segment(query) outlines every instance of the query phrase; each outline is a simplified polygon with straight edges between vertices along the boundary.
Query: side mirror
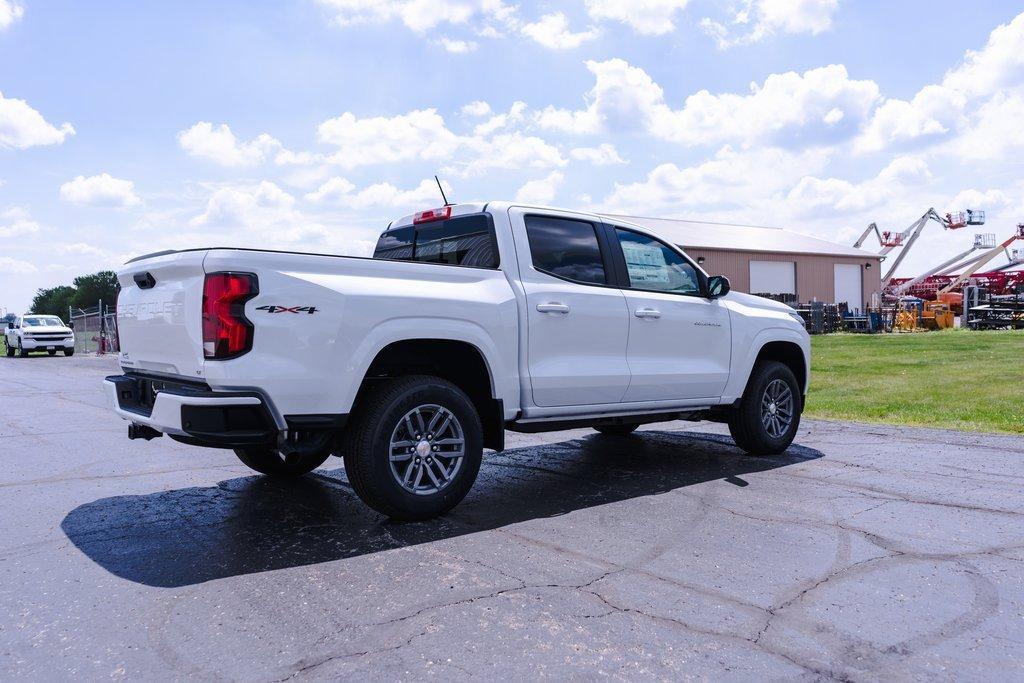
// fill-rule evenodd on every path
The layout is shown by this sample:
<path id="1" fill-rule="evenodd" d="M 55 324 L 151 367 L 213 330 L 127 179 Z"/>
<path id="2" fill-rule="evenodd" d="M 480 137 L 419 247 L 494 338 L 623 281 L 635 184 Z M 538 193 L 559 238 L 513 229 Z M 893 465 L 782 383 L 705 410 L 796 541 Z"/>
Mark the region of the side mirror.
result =
<path id="1" fill-rule="evenodd" d="M 14 322 L 8 322 L 7 325 L 7 329 L 14 329 L 15 325 L 14 326 Z"/>
<path id="2" fill-rule="evenodd" d="M 67 327 L 73 330 L 75 326 L 75 325 L 74 321 L 69 321 L 67 325 Z"/>
<path id="3" fill-rule="evenodd" d="M 721 276 L 711 276 L 708 280 L 708 298 L 718 298 L 728 294 L 731 288 L 728 278 Z"/>

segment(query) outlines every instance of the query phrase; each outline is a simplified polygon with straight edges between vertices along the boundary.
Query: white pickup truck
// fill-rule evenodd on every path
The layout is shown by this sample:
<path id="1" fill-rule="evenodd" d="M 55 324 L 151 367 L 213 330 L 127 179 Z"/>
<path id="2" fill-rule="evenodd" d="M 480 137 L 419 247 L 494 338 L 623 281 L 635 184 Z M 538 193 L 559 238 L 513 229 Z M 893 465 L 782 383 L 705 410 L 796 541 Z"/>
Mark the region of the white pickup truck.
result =
<path id="1" fill-rule="evenodd" d="M 502 450 L 505 430 L 535 432 L 589 426 L 613 439 L 626 436 L 640 424 L 679 419 L 726 421 L 738 446 L 753 454 L 776 454 L 789 447 L 797 430 L 809 376 L 809 338 L 797 313 L 785 305 L 733 291 L 724 277 L 710 277 L 680 249 L 633 225 L 597 215 L 497 202 L 445 206 L 396 219 L 380 237 L 373 258 L 214 247 L 149 255 L 128 262 L 119 273 L 118 324 L 123 374 L 104 380 L 111 407 L 129 422 L 129 437 L 149 439 L 164 434 L 183 443 L 232 449 L 247 466 L 267 475 L 299 475 L 320 466 L 331 454 L 342 456 L 352 488 L 369 505 L 391 518 L 420 519 L 444 513 L 463 500 L 477 476 L 484 448 Z"/>
<path id="2" fill-rule="evenodd" d="M 7 357 L 18 355 L 24 358 L 34 351 L 46 351 L 52 357 L 60 350 L 68 357 L 74 355 L 75 341 L 73 329 L 64 323 L 58 316 L 50 315 L 27 314 L 16 317 L 7 323 L 4 332 Z"/>

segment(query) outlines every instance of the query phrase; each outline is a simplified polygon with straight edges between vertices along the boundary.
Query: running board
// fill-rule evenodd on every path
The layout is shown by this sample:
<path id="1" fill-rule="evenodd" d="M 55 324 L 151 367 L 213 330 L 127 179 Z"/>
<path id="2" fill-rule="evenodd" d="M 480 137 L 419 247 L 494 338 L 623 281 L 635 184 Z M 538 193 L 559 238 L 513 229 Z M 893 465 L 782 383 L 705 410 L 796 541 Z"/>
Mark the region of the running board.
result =
<path id="1" fill-rule="evenodd" d="M 678 420 L 697 421 L 708 419 L 710 411 L 705 409 L 637 414 L 624 414 L 613 416 L 603 416 L 597 415 L 586 417 L 568 419 L 560 418 L 549 418 L 517 420 L 506 423 L 505 428 L 510 431 L 525 433 L 537 433 L 589 427 L 626 424 L 645 424 Z"/>

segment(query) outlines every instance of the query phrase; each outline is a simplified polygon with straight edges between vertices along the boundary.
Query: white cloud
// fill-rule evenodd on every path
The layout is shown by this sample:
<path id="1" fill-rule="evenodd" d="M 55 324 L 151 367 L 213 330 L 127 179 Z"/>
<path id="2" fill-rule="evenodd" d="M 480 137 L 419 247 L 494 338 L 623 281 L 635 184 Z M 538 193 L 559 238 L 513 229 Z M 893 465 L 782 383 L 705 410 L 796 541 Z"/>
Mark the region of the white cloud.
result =
<path id="1" fill-rule="evenodd" d="M 477 42 L 473 41 L 461 40 L 444 37 L 437 42 L 447 51 L 454 54 L 462 54 L 474 51 L 479 47 Z"/>
<path id="2" fill-rule="evenodd" d="M 435 109 L 425 109 L 391 117 L 360 118 L 349 112 L 323 122 L 318 126 L 318 137 L 321 142 L 339 147 L 337 151 L 328 158 L 331 162 L 345 168 L 354 168 L 361 165 L 398 162 L 416 159 L 425 160 L 435 160 L 449 157 L 460 143 L 458 137 L 447 128 L 443 119 Z"/>
<path id="3" fill-rule="evenodd" d="M 821 149 L 812 149 L 797 153 L 775 148 L 740 150 L 725 146 L 710 159 L 693 166 L 682 168 L 673 163 L 664 163 L 654 168 L 643 181 L 625 184 L 616 183 L 613 192 L 600 204 L 604 211 L 615 213 L 642 212 L 645 216 L 656 212 L 666 215 L 710 216 L 712 212 L 733 212 L 747 218 L 761 211 L 772 198 L 782 195 L 804 176 L 818 173 L 825 167 L 831 151 Z"/>
<path id="4" fill-rule="evenodd" d="M 336 177 L 328 180 L 315 191 L 306 195 L 307 199 L 316 203 L 325 202 L 340 204 L 353 209 L 363 209 L 371 207 L 379 207 L 394 209 L 437 204 L 440 200 L 440 194 L 434 179 L 424 180 L 415 188 L 408 190 L 402 190 L 387 182 L 375 183 L 356 192 L 355 185 L 344 178 Z M 443 182 L 446 192 L 451 192 L 451 186 Z"/>
<path id="5" fill-rule="evenodd" d="M 905 156 L 896 158 L 880 171 L 877 176 L 861 183 L 853 183 L 847 180 L 832 177 L 825 179 L 809 176 L 803 177 L 787 194 L 793 214 L 808 215 L 818 213 L 823 209 L 836 212 L 861 212 L 883 206 L 897 197 L 907 194 L 909 190 L 930 181 L 933 176 L 922 158 Z"/>
<path id="6" fill-rule="evenodd" d="M 993 93 L 1000 87 L 1018 85 L 1024 82 L 1024 13 L 1020 13 L 1007 24 L 999 26 L 992 31 L 986 44 L 980 51 L 967 50 L 961 64 L 947 73 L 944 78 L 943 85 L 971 97 Z"/>
<path id="7" fill-rule="evenodd" d="M 522 33 L 544 47 L 551 49 L 575 49 L 584 43 L 594 39 L 599 35 L 598 29 L 592 27 L 586 31 L 573 33 L 569 29 L 568 19 L 564 13 L 558 12 L 542 16 L 537 22 L 526 24 L 521 29 Z"/>
<path id="8" fill-rule="evenodd" d="M 467 116 L 478 117 L 482 117 L 490 114 L 492 110 L 490 105 L 484 101 L 477 100 L 467 104 L 461 108 L 461 112 Z"/>
<path id="9" fill-rule="evenodd" d="M 134 185 L 131 181 L 115 178 L 106 173 L 88 177 L 80 175 L 74 179 L 61 185 L 60 190 L 60 198 L 64 201 L 81 205 L 116 207 L 124 208 L 140 204 L 140 200 L 134 191 Z"/>
<path id="10" fill-rule="evenodd" d="M 191 155 L 206 159 L 222 165 L 231 167 L 252 166 L 262 162 L 268 154 L 280 148 L 280 144 L 277 140 L 265 133 L 247 142 L 240 142 L 226 123 L 216 127 L 210 122 L 200 121 L 187 130 L 178 133 L 179 146 Z"/>
<path id="11" fill-rule="evenodd" d="M 334 24 L 342 27 L 368 23 L 381 23 L 397 20 L 414 32 L 423 33 L 442 24 L 465 25 L 472 22 L 477 23 L 495 22 L 501 24 L 507 24 L 514 21 L 515 7 L 505 6 L 501 0 L 319 0 L 320 4 L 332 12 Z"/>
<path id="12" fill-rule="evenodd" d="M 618 58 L 603 62 L 589 61 L 585 64 L 597 79 L 587 96 L 588 107 L 580 112 L 546 108 L 537 117 L 537 123 L 543 128 L 568 132 L 586 133 L 640 127 L 656 137 L 689 145 L 717 144 L 727 142 L 750 144 L 769 141 L 787 132 L 817 125 L 824 130 L 833 128 L 840 120 L 862 120 L 879 96 L 878 85 L 869 80 L 851 80 L 843 65 L 830 65 L 801 73 L 791 72 L 770 75 L 762 84 L 751 83 L 751 94 L 715 94 L 702 90 L 688 97 L 682 110 L 673 110 L 666 104 L 662 88 L 644 71 Z"/>
<path id="13" fill-rule="evenodd" d="M 0 272 L 4 272 L 10 274 L 30 274 L 38 271 L 37 267 L 31 263 L 4 256 L 0 256 Z"/>
<path id="14" fill-rule="evenodd" d="M 23 7 L 13 0 L 0 0 L 0 30 L 7 28 L 23 16 L 24 11 Z"/>
<path id="15" fill-rule="evenodd" d="M 564 180 L 564 175 L 559 171 L 553 171 L 546 177 L 525 183 L 516 193 L 515 201 L 526 204 L 541 205 L 548 205 L 552 204 L 559 188 Z"/>
<path id="16" fill-rule="evenodd" d="M 488 169 L 549 168 L 566 164 L 558 148 L 535 136 L 526 135 L 519 131 L 505 131 L 511 124 L 524 122 L 525 103 L 515 102 L 507 113 L 497 115 L 476 127 L 473 135 L 458 135 L 448 129 L 443 119 L 434 109 L 418 110 L 391 117 L 360 118 L 349 112 L 319 124 L 318 133 L 319 141 L 339 148 L 327 157 L 327 162 L 348 169 L 366 165 L 409 161 L 446 162 L 445 172 L 468 176 Z"/>
<path id="17" fill-rule="evenodd" d="M 36 221 L 32 220 L 29 214 L 25 209 L 19 207 L 16 207 L 0 212 L 0 238 L 21 236 L 39 232 L 40 226 Z"/>
<path id="18" fill-rule="evenodd" d="M 593 20 L 609 20 L 621 22 L 629 25 L 638 33 L 650 35 L 663 35 L 674 30 L 673 18 L 676 12 L 681 11 L 689 4 L 689 0 L 586 0 L 586 10 Z"/>
<path id="19" fill-rule="evenodd" d="M 62 245 L 59 248 L 60 253 L 84 256 L 105 257 L 108 255 L 106 251 L 91 244 L 81 242 Z"/>
<path id="20" fill-rule="evenodd" d="M 615 147 L 610 143 L 603 143 L 596 147 L 584 147 L 572 149 L 570 155 L 573 159 L 587 162 L 596 166 L 601 166 L 627 163 L 621 157 Z"/>
<path id="21" fill-rule="evenodd" d="M 7 98 L 0 91 L 0 147 L 24 149 L 34 146 L 60 144 L 69 136 L 76 132 L 70 123 L 64 123 L 58 128 L 47 122 L 39 112 L 34 109 L 24 100 Z"/>
<path id="22" fill-rule="evenodd" d="M 946 73 L 941 83 L 926 85 L 910 100 L 890 99 L 878 107 L 855 147 L 858 152 L 877 151 L 928 136 L 938 139 L 966 127 L 979 126 L 983 129 L 976 133 L 964 133 L 986 148 L 990 147 L 991 134 L 1002 129 L 1003 124 L 997 120 L 1007 108 L 1013 109 L 1013 97 L 1000 89 L 1024 85 L 1024 12 L 1010 22 L 993 29 L 984 48 L 978 51 L 968 50 L 961 64 Z M 973 116 L 967 112 L 971 101 L 986 97 L 1001 98 L 981 106 L 982 111 Z"/>
<path id="23" fill-rule="evenodd" d="M 972 161 L 1018 158 L 1024 146 L 1024 88 L 1006 93 L 1000 92 L 981 105 L 969 118 L 969 123 L 960 135 L 950 143 L 948 150 L 961 159 L 968 159 Z"/>
<path id="24" fill-rule="evenodd" d="M 511 124 L 522 123 L 527 106 L 525 102 L 518 101 L 513 103 L 510 109 L 507 113 L 499 114 L 492 117 L 485 122 L 478 125 L 474 128 L 474 135 L 479 136 L 485 136 L 505 128 Z"/>
<path id="25" fill-rule="evenodd" d="M 807 33 L 816 35 L 830 29 L 839 4 L 838 0 L 746 0 L 735 13 L 729 25 L 706 17 L 699 23 L 705 31 L 715 39 L 719 48 L 724 49 L 737 45 L 746 45 L 758 42 L 768 36 L 779 32 L 793 34 Z M 750 26 L 747 32 L 737 36 L 733 36 L 734 29 L 745 29 Z"/>
<path id="26" fill-rule="evenodd" d="M 473 138 L 463 140 L 469 154 L 466 160 L 456 162 L 442 169 L 446 173 L 450 173 L 461 176 L 468 176 L 492 169 L 518 170 L 525 168 L 548 168 L 565 166 L 567 162 L 562 155 L 558 148 L 537 137 L 525 135 L 519 132 L 496 135 L 489 139 Z"/>
<path id="27" fill-rule="evenodd" d="M 230 186 L 217 189 L 208 200 L 205 212 L 191 221 L 192 225 L 244 226 L 252 216 L 262 211 L 271 211 L 291 208 L 295 201 L 293 197 L 272 182 L 263 181 L 255 185 Z"/>

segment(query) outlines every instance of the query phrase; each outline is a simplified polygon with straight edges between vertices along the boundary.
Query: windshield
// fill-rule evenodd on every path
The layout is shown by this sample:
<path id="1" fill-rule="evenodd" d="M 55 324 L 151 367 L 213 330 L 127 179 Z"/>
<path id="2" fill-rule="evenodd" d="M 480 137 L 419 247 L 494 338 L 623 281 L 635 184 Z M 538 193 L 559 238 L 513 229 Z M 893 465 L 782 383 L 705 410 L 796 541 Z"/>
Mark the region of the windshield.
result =
<path id="1" fill-rule="evenodd" d="M 24 325 L 32 327 L 41 326 L 63 326 L 63 322 L 56 316 L 28 316 L 23 319 Z"/>

